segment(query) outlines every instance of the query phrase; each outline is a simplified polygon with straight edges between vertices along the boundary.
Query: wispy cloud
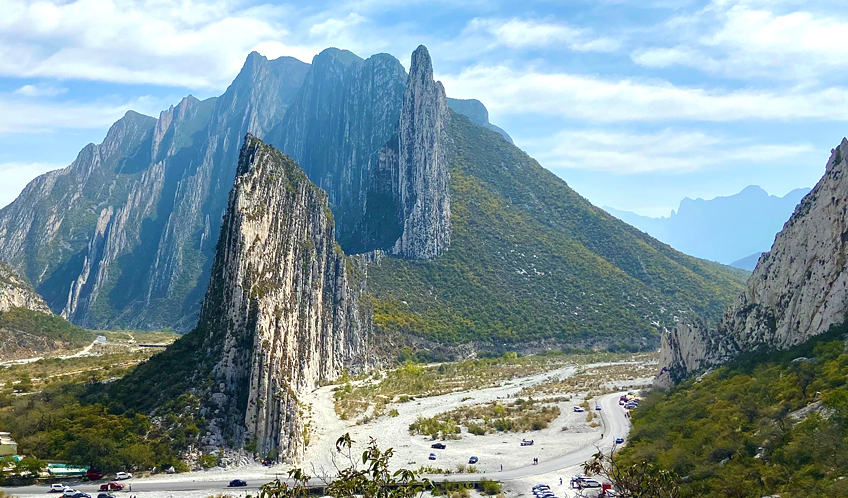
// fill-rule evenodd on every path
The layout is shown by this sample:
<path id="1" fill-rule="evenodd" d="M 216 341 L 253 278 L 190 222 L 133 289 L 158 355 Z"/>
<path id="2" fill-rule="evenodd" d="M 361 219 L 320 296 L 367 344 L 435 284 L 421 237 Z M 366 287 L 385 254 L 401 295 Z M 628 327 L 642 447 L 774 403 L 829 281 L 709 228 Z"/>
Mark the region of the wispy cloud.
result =
<path id="1" fill-rule="evenodd" d="M 827 119 L 837 121 L 848 121 L 848 88 L 838 87 L 812 91 L 802 87 L 785 90 L 709 90 L 697 87 L 678 86 L 662 81 L 643 81 L 632 79 L 616 79 L 565 73 L 546 73 L 532 69 L 518 70 L 503 66 L 475 66 L 455 75 L 441 76 L 450 95 L 461 98 L 478 98 L 488 105 L 492 113 L 517 114 L 534 113 L 597 122 L 652 121 L 702 121 L 723 122 L 745 120 Z"/>
<path id="2" fill-rule="evenodd" d="M 67 92 L 67 88 L 41 83 L 43 84 L 31 84 L 25 85 L 17 89 L 13 93 L 16 95 L 21 95 L 27 97 L 54 97 L 63 94 Z"/>
<path id="3" fill-rule="evenodd" d="M 598 129 L 567 129 L 545 138 L 520 140 L 524 145 L 543 152 L 537 155 L 539 160 L 548 167 L 554 169 L 578 169 L 623 174 L 636 174 L 652 172 L 685 173 L 716 168 L 741 167 L 748 165 L 790 161 L 816 150 L 812 145 L 803 143 L 793 144 L 758 143 L 712 135 L 697 131 L 682 131 L 667 129 L 654 133 L 623 132 Z"/>
<path id="4" fill-rule="evenodd" d="M 6 0 L 0 20 L 0 74 L 19 77 L 65 78 L 139 84 L 145 83 L 196 88 L 224 88 L 238 71 L 247 53 L 261 45 L 273 43 L 278 48 L 285 47 L 288 55 L 303 56 L 308 60 L 316 51 L 296 43 L 285 43 L 289 33 L 283 21 L 288 10 L 284 8 L 263 7 L 241 8 L 239 4 L 217 0 L 209 2 L 174 2 L 115 0 L 46 1 L 34 3 L 22 0 Z"/>
<path id="5" fill-rule="evenodd" d="M 621 44 L 620 40 L 595 34 L 592 29 L 576 27 L 560 22 L 549 20 L 512 18 L 508 19 L 494 18 L 473 18 L 463 31 L 460 38 L 470 38 L 490 49 L 505 47 L 522 49 L 527 48 L 543 48 L 558 49 L 562 48 L 579 52 L 609 52 L 617 50 Z"/>
<path id="6" fill-rule="evenodd" d="M 712 74 L 735 78 L 760 77 L 783 80 L 814 80 L 838 72 L 839 80 L 848 66 L 848 44 L 840 42 L 848 31 L 848 19 L 831 12 L 826 13 L 797 10 L 793 2 L 737 0 L 715 0 L 705 8 L 693 14 L 681 15 L 670 19 L 657 28 L 662 32 L 661 40 L 672 40 L 672 46 L 659 45 L 642 47 L 633 50 L 631 57 L 635 63 L 650 67 L 688 66 Z"/>
<path id="7" fill-rule="evenodd" d="M 141 113 L 156 116 L 171 103 L 160 99 L 147 96 L 126 100 L 121 100 L 114 98 L 106 98 L 85 102 L 48 102 L 14 99 L 0 94 L 0 134 L 27 133 L 40 133 L 53 132 L 65 129 L 83 130 L 88 129 L 106 129 L 129 110 L 135 110 Z"/>

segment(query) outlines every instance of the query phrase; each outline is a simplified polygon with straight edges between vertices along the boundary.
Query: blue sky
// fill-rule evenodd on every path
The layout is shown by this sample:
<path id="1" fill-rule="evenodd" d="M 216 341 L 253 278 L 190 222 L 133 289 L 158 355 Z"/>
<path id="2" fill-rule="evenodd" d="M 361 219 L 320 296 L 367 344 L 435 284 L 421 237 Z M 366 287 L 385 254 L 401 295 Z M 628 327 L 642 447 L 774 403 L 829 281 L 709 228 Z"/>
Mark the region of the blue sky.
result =
<path id="1" fill-rule="evenodd" d="M 189 93 L 201 98 L 222 94 L 252 49 L 272 58 L 287 54 L 306 61 L 327 46 L 346 48 L 364 56 L 383 51 L 395 55 L 407 66 L 410 54 L 418 44 L 427 44 L 449 97 L 480 99 L 489 108 L 491 121 L 507 130 L 520 146 L 594 203 L 654 216 L 665 215 L 684 197 L 712 197 L 732 194 L 753 183 L 776 195 L 817 183 L 830 152 L 848 132 L 848 9 L 843 1 L 743 0 L 581 0 L 537 1 L 458 0 L 444 1 L 385 0 L 276 3 L 241 1 L 4 0 L 0 35 L 0 206 L 10 202 L 30 179 L 42 172 L 69 164 L 86 143 L 101 141 L 109 125 L 130 108 L 154 116 Z"/>

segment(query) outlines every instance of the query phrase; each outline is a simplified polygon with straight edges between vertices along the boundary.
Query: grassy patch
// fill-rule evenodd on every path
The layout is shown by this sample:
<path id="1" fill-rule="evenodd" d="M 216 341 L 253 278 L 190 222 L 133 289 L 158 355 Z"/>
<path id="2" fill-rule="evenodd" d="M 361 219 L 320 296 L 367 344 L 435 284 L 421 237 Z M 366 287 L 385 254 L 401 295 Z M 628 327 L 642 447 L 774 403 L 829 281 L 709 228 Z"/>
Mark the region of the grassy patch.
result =
<path id="1" fill-rule="evenodd" d="M 561 414 L 560 408 L 537 400 L 520 398 L 507 404 L 496 400 L 490 403 L 457 408 L 428 419 L 421 417 L 409 427 L 412 434 L 442 435 L 445 429 L 456 428 L 457 433 L 460 426 L 466 426 L 471 434 L 479 435 L 498 432 L 512 432 L 517 433 L 544 429 Z"/>

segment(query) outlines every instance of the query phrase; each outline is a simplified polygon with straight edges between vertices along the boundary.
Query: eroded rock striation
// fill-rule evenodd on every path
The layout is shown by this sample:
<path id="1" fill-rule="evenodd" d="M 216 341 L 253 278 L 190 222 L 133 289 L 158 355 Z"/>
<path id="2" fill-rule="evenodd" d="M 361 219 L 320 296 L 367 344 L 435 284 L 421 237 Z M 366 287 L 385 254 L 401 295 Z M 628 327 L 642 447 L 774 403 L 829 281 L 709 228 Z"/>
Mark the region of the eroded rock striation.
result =
<path id="1" fill-rule="evenodd" d="M 111 127 L 101 145 L 88 144 L 69 167 L 44 174 L 31 182 L 14 202 L 0 211 L 0 258 L 29 278 L 54 311 L 82 326 L 190 329 L 194 325 L 214 253 L 215 239 L 234 175 L 239 149 L 246 132 L 262 137 L 279 123 L 301 84 L 309 65 L 288 57 L 270 61 L 255 52 L 249 55 L 242 70 L 223 96 L 200 101 L 190 95 L 155 118 L 130 111 Z"/>
<path id="2" fill-rule="evenodd" d="M 10 268 L 6 265 L 0 262 L 0 313 L 9 311 L 14 308 L 24 308 L 49 314 L 53 314 L 49 307 L 43 299 L 32 287 L 29 283 L 24 280 Z"/>
<path id="3" fill-rule="evenodd" d="M 422 44 L 413 54 L 396 137 L 381 154 L 381 169 L 390 171 L 393 196 L 396 202 L 401 229 L 401 235 L 391 248 L 391 253 L 413 259 L 434 259 L 449 248 L 451 236 L 448 148 L 449 114 L 444 87 L 441 83 L 434 80 L 431 60 L 427 49 Z"/>
<path id="4" fill-rule="evenodd" d="M 832 153 L 823 177 L 814 188 L 801 202 L 776 238 L 771 250 L 761 256 L 745 290 L 725 312 L 717 328 L 710 328 L 702 321 L 683 323 L 663 336 L 660 370 L 656 383 L 664 386 L 673 385 L 694 372 L 725 362 L 741 353 L 786 348 L 799 344 L 845 321 L 848 307 L 848 191 L 848 140 L 844 139 Z"/>
<path id="5" fill-rule="evenodd" d="M 249 134 L 241 150 L 236 178 L 221 231 L 211 277 L 196 332 L 204 334 L 204 345 L 221 356 L 212 370 L 213 390 L 210 396 L 220 411 L 212 422 L 225 431 L 235 429 L 236 441 L 256 440 L 259 454 L 274 452 L 296 459 L 303 453 L 303 422 L 298 403 L 298 394 L 316 387 L 320 381 L 338 378 L 344 370 L 353 371 L 364 368 L 370 327 L 370 314 L 360 308 L 358 299 L 364 279 L 334 240 L 334 223 L 325 192 L 315 186 L 292 160 Z M 207 441 L 219 445 L 224 441 Z"/>

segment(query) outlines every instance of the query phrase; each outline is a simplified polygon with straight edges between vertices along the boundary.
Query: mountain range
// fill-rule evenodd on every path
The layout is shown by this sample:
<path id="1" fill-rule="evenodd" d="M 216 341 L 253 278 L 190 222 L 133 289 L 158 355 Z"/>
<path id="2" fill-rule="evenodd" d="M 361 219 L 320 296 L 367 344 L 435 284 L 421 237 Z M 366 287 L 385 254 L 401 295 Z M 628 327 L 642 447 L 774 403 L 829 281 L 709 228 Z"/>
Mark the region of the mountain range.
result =
<path id="1" fill-rule="evenodd" d="M 110 128 L 102 144 L 86 146 L 70 166 L 38 177 L 11 204 L 0 211 L 0 258 L 28 278 L 53 311 L 84 327 L 191 330 L 196 324 L 210 277 L 218 233 L 237 168 L 239 151 L 247 133 L 263 140 L 290 156 L 327 196 L 341 250 L 367 260 L 365 288 L 375 327 L 397 344 L 411 343 L 429 350 L 466 342 L 484 346 L 516 344 L 529 348 L 561 344 L 608 345 L 620 340 L 640 348 L 658 345 L 658 331 L 690 312 L 717 320 L 724 306 L 740 291 L 745 275 L 726 267 L 689 257 L 616 219 L 592 205 L 515 146 L 502 131 L 493 129 L 480 102 L 449 100 L 439 82 L 433 82 L 430 57 L 424 48 L 412 58 L 409 74 L 396 58 L 381 53 L 364 60 L 349 51 L 327 48 L 308 64 L 289 57 L 269 60 L 254 51 L 224 95 L 201 101 L 190 96 L 154 118 L 130 111 Z M 422 95 L 408 96 L 411 74 L 420 78 Z M 403 114 L 404 102 L 419 102 L 416 113 Z"/>
<path id="2" fill-rule="evenodd" d="M 672 210 L 670 217 L 654 218 L 605 207 L 608 212 L 684 253 L 752 271 L 760 254 L 769 250 L 774 239 L 799 202 L 811 190 L 807 188 L 794 189 L 782 197 L 770 195 L 758 186 L 752 185 L 733 195 L 708 200 L 684 198 L 676 211 Z"/>

